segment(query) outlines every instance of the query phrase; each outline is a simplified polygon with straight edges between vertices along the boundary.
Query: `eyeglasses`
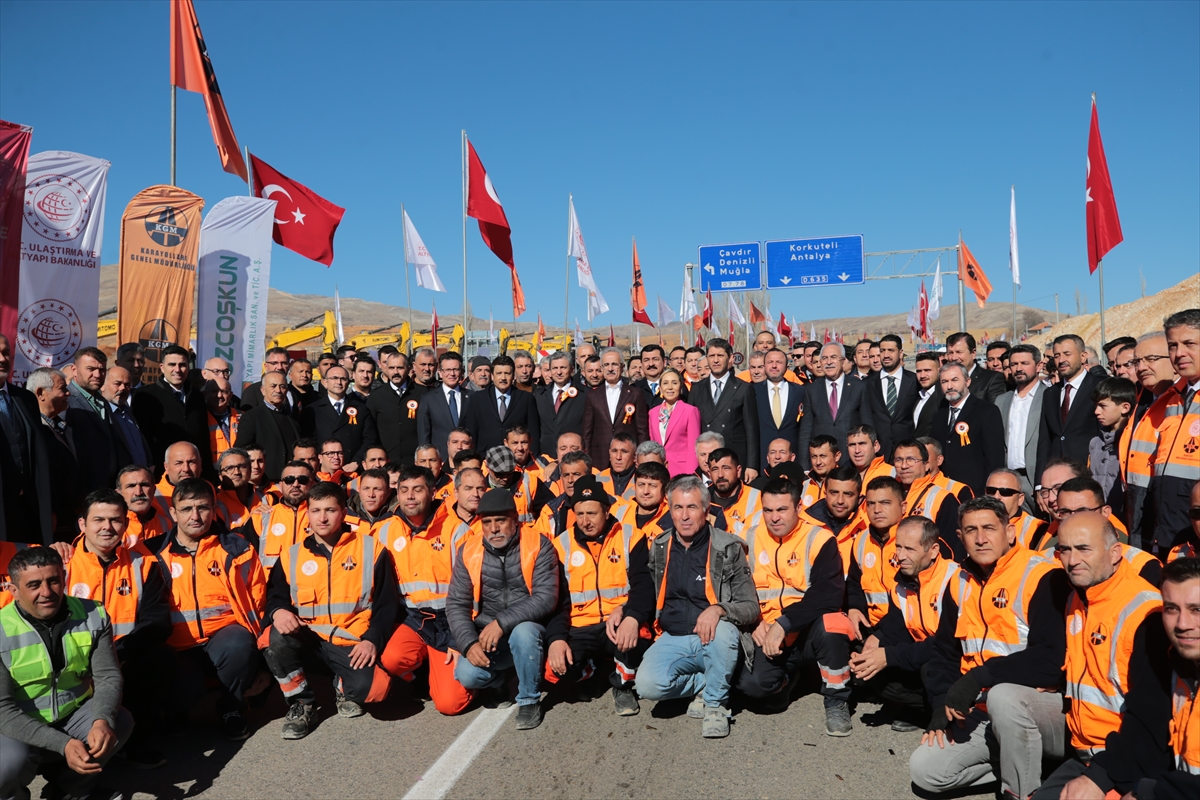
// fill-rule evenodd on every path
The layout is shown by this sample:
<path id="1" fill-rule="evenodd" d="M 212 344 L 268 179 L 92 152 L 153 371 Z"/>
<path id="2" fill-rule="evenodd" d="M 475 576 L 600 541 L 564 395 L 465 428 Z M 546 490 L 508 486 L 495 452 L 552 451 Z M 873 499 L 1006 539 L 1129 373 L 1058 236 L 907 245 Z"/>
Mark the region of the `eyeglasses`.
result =
<path id="1" fill-rule="evenodd" d="M 1192 506 L 1189 510 L 1188 515 L 1190 519 L 1195 521 L 1200 519 L 1200 506 Z"/>
<path id="2" fill-rule="evenodd" d="M 1083 512 L 1095 512 L 1100 511 L 1100 507 L 1089 508 L 1085 507 L 1074 509 L 1070 509 L 1059 507 L 1056 513 L 1062 518 L 1066 518 L 1072 515 Z"/>
<path id="3" fill-rule="evenodd" d="M 1128 362 L 1131 365 L 1135 366 L 1144 363 L 1148 366 L 1150 366 L 1159 361 L 1170 357 L 1166 355 L 1151 355 L 1145 357 L 1135 358 Z"/>
<path id="4" fill-rule="evenodd" d="M 1007 498 L 1021 494 L 1023 490 L 1006 487 L 985 486 L 985 493 L 988 495 L 994 496 L 998 495 Z"/>
<path id="5" fill-rule="evenodd" d="M 922 459 L 918 457 L 896 457 L 894 460 L 895 465 L 901 465 L 905 466 L 918 464 L 919 463 L 924 463 Z"/>
<path id="6" fill-rule="evenodd" d="M 246 471 L 250 469 L 250 465 L 245 463 L 233 463 L 221 467 L 221 472 L 225 472 Z"/>
<path id="7" fill-rule="evenodd" d="M 327 452 L 323 452 L 319 455 L 329 457 L 337 456 L 338 457 L 344 457 L 344 451 L 329 451 Z"/>
<path id="8" fill-rule="evenodd" d="M 207 371 L 214 375 L 215 375 L 227 378 L 231 375 L 232 369 L 210 369 Z"/>
<path id="9" fill-rule="evenodd" d="M 281 478 L 280 482 L 287 485 L 298 484 L 302 486 L 306 486 L 312 482 L 312 479 L 308 476 L 300 475 L 302 476 L 286 476 Z"/>
<path id="10" fill-rule="evenodd" d="M 1040 496 L 1045 497 L 1056 496 L 1063 484 L 1059 484 L 1051 487 L 1038 487 L 1037 492 Z"/>

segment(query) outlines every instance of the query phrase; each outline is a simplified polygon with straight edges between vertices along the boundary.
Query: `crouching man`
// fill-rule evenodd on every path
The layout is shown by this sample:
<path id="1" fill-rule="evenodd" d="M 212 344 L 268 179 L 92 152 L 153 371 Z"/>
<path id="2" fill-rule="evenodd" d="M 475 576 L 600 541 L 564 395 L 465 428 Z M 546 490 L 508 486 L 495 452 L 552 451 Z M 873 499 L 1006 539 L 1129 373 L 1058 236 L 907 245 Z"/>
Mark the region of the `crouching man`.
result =
<path id="1" fill-rule="evenodd" d="M 536 728 L 542 721 L 539 684 L 543 667 L 545 626 L 558 610 L 561 573 L 553 542 L 527 528 L 519 531 L 518 512 L 511 493 L 504 489 L 490 489 L 481 499 L 478 511 L 483 531 L 482 536 L 469 536 L 460 549 L 454 564 L 446 605 L 447 618 L 456 643 L 462 650 L 454 671 L 459 684 L 470 690 L 502 688 L 508 668 L 515 668 L 518 683 L 516 727 L 520 730 Z M 507 702 L 507 691 L 500 702 Z"/>
<path id="2" fill-rule="evenodd" d="M 385 673 L 375 665 L 394 628 L 399 608 L 397 580 L 390 552 L 372 536 L 360 534 L 346 523 L 346 490 L 336 483 L 320 482 L 309 492 L 308 502 L 310 534 L 281 555 L 268 580 L 266 610 L 272 625 L 265 657 L 291 706 L 281 733 L 284 739 L 301 739 L 311 730 L 316 697 L 306 678 L 302 663 L 304 652 L 313 651 L 333 671 L 338 715 L 349 719 L 364 714 L 363 704 L 383 699 L 391 682 Z"/>
<path id="3" fill-rule="evenodd" d="M 673 480 L 667 489 L 674 529 L 659 535 L 650 546 L 649 564 L 657 594 L 657 627 L 661 634 L 645 655 L 637 675 L 636 688 L 640 698 L 657 701 L 695 696 L 687 715 L 703 720 L 702 735 L 708 739 L 728 736 L 730 684 L 739 656 L 739 639 L 744 638 L 747 651 L 754 646 L 749 634 L 760 619 L 758 598 L 741 538 L 708 525 L 707 517 L 710 501 L 708 490 L 698 476 L 685 476 Z"/>

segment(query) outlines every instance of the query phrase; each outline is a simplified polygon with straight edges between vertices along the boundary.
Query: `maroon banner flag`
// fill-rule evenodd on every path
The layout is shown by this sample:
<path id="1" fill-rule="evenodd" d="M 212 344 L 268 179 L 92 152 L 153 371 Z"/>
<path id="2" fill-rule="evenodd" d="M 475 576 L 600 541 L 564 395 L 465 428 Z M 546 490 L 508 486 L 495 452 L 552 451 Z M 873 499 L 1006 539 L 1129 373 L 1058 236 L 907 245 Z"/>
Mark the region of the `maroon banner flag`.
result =
<path id="1" fill-rule="evenodd" d="M 7 336 L 11 347 L 15 349 L 19 294 L 20 258 L 22 234 L 23 203 L 32 128 L 0 120 L 0 334 Z"/>

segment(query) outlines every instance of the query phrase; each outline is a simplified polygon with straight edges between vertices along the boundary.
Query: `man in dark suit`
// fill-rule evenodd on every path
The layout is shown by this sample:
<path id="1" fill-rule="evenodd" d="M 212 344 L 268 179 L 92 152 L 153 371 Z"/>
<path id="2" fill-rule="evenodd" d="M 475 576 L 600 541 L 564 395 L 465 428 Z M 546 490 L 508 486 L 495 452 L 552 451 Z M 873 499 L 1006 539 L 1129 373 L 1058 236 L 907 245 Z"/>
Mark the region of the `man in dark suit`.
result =
<path id="1" fill-rule="evenodd" d="M 688 402 L 700 411 L 703 431 L 713 431 L 722 435 L 726 447 L 737 453 L 740 463 L 744 465 L 743 480 L 747 483 L 756 479 L 760 462 L 760 436 L 757 404 L 751 384 L 738 380 L 731 371 L 732 347 L 728 341 L 719 338 L 708 341 L 706 355 L 711 375 L 694 383 L 689 391 Z"/>
<path id="2" fill-rule="evenodd" d="M 641 350 L 642 378 L 632 384 L 641 389 L 645 395 L 648 408 L 653 409 L 662 403 L 659 387 L 659 380 L 664 369 L 668 366 L 664 349 L 659 344 L 647 344 Z M 681 384 L 681 394 L 680 399 L 687 401 L 686 387 Z"/>
<path id="3" fill-rule="evenodd" d="M 312 438 L 320 444 L 333 438 L 342 443 L 346 461 L 343 468 L 354 472 L 370 447 L 377 445 L 378 439 L 375 424 L 364 402 L 348 394 L 349 374 L 342 366 L 336 366 L 327 370 L 322 382 L 326 392 L 325 397 L 301 411 L 300 430 L 303 436 Z"/>
<path id="4" fill-rule="evenodd" d="M 915 361 L 915 376 L 917 380 L 918 394 L 913 411 L 914 437 L 929 436 L 935 412 L 943 399 L 938 381 L 938 374 L 941 366 L 938 354 L 928 351 L 917 354 Z M 894 441 L 886 456 L 892 458 L 891 450 L 900 439 Z"/>
<path id="5" fill-rule="evenodd" d="M 806 387 L 786 379 L 788 364 L 788 355 L 778 348 L 771 348 L 764 356 L 765 381 L 751 385 L 755 398 L 759 432 L 760 473 L 765 470 L 770 443 L 779 438 L 789 442 L 793 454 L 798 452 L 801 420 L 806 408 Z"/>
<path id="6" fill-rule="evenodd" d="M 187 417 L 188 411 L 204 405 L 201 393 L 189 389 L 189 355 L 186 349 L 178 345 L 170 345 L 162 351 L 161 371 L 163 375 L 155 382 L 144 386 L 135 393 L 131 405 L 131 410 L 141 429 L 149 441 L 156 460 L 164 457 L 167 447 L 179 441 L 192 441 L 188 430 Z"/>
<path id="7" fill-rule="evenodd" d="M 948 336 L 946 342 L 946 363 L 958 363 L 968 371 L 971 395 L 994 404 L 997 398 L 1008 390 L 1003 374 L 978 366 L 976 359 L 976 340 L 969 332 L 957 332 Z"/>
<path id="8" fill-rule="evenodd" d="M 128 407 L 128 401 L 132 387 L 132 376 L 127 369 L 118 365 L 113 365 L 108 369 L 101 391 L 111 413 L 111 420 L 118 446 L 118 471 L 131 464 L 136 464 L 153 470 L 156 462 L 149 444 Z"/>
<path id="9" fill-rule="evenodd" d="M 419 400 L 426 390 L 408 378 L 408 358 L 404 353 L 395 352 L 381 357 L 381 368 L 386 381 L 384 385 L 370 394 L 367 401 L 367 408 L 374 420 L 381 445 L 387 452 L 389 462 L 405 465 L 413 464 L 415 451 L 418 444 L 418 420 Z M 294 384 L 290 390 L 295 391 Z"/>
<path id="10" fill-rule="evenodd" d="M 809 442 L 816 436 L 823 434 L 833 436 L 838 442 L 841 453 L 848 452 L 847 437 L 850 429 L 864 424 L 875 426 L 867 396 L 867 383 L 849 378 L 842 372 L 845 359 L 843 347 L 835 342 L 823 346 L 820 353 L 819 368 L 822 374 L 806 387 L 808 402 L 801 424 L 798 454 L 805 472 L 811 468 L 809 457 Z"/>
<path id="11" fill-rule="evenodd" d="M 551 356 L 550 365 L 551 385 L 536 396 L 537 410 L 541 431 L 538 453 L 552 458 L 556 457 L 558 438 L 564 433 L 575 433 L 582 437 L 584 409 L 587 390 L 581 388 L 572 382 L 570 356 L 561 351 Z"/>
<path id="12" fill-rule="evenodd" d="M 51 541 L 52 530 L 48 456 L 38 429 L 41 424 L 37 401 L 32 392 L 8 382 L 11 372 L 11 350 L 8 338 L 0 334 L 0 541 L 9 541 L 45 544 Z"/>
<path id="13" fill-rule="evenodd" d="M 1005 463 L 1005 439 L 1000 411 L 994 404 L 981 401 L 970 392 L 965 368 L 956 363 L 948 363 L 940 370 L 939 381 L 944 398 L 935 416 L 930 435 L 942 445 L 944 459 L 942 470 L 948 478 L 967 484 L 977 496 L 983 496 L 987 477 L 994 470 L 1003 468 Z"/>
<path id="14" fill-rule="evenodd" d="M 1053 343 L 1052 355 L 1059 378 L 1058 382 L 1044 392 L 1038 436 L 1038 459 L 1036 475 L 1040 476 L 1051 458 L 1064 457 L 1086 464 L 1088 460 L 1089 444 L 1093 437 L 1099 435 L 1099 423 L 1094 414 L 1093 390 L 1102 379 L 1084 368 L 1084 341 L 1072 333 L 1055 338 Z"/>
<path id="15" fill-rule="evenodd" d="M 287 350 L 281 347 L 273 347 L 268 349 L 264 355 L 264 360 L 262 370 L 263 375 L 274 372 L 283 374 L 287 374 L 290 364 L 290 357 Z M 262 380 L 248 385 L 243 391 L 241 397 L 241 408 L 247 410 L 262 404 Z M 238 381 L 242 380 L 239 375 Z"/>
<path id="16" fill-rule="evenodd" d="M 613 436 L 617 433 L 625 433 L 633 437 L 636 443 L 649 440 L 648 409 L 643 391 L 622 379 L 624 360 L 617 348 L 605 348 L 600 357 L 604 380 L 598 388 L 586 393 L 583 415 L 583 433 L 584 449 L 591 457 L 595 468 L 602 470 L 609 468 L 609 447 Z"/>
<path id="17" fill-rule="evenodd" d="M 293 361 L 287 373 L 289 385 L 286 400 L 293 416 L 298 418 L 304 407 L 320 399 L 323 395 L 313 383 L 312 378 L 312 363 L 306 359 L 298 359 Z"/>
<path id="18" fill-rule="evenodd" d="M 515 364 L 513 359 L 505 355 L 496 357 L 491 363 L 491 384 L 474 394 L 462 419 L 462 427 L 470 431 L 474 444 L 473 449 L 480 453 L 486 453 L 494 447 L 504 444 L 505 433 L 511 428 L 520 426 L 529 431 L 530 441 L 538 441 L 540 437 L 540 427 L 537 408 L 533 395 L 518 389 L 513 383 Z"/>
<path id="19" fill-rule="evenodd" d="M 72 431 L 77 450 L 76 457 L 80 467 L 80 479 L 84 495 L 97 489 L 112 487 L 118 469 L 126 464 L 119 463 L 119 440 L 112 423 L 112 413 L 101 392 L 107 372 L 107 356 L 97 348 L 87 347 L 77 351 L 73 357 L 74 377 L 68 384 L 68 406 L 65 417 Z"/>
<path id="20" fill-rule="evenodd" d="M 40 368 L 33 371 L 27 380 L 27 386 L 36 398 L 39 416 L 34 435 L 41 437 L 46 458 L 46 470 L 37 476 L 39 492 L 45 491 L 49 494 L 53 525 L 50 541 L 71 541 L 78 533 L 77 519 L 84 496 L 78 449 L 74 433 L 67 418 L 69 390 L 63 372 L 50 368 Z"/>
<path id="21" fill-rule="evenodd" d="M 437 448 L 443 463 L 451 464 L 447 449 L 447 442 L 450 432 L 461 426 L 461 420 L 472 400 L 462 388 L 463 364 L 462 356 L 456 352 L 450 351 L 442 354 L 437 361 L 442 383 L 435 384 L 420 397 L 418 411 L 418 444 L 431 444 Z"/>
<path id="22" fill-rule="evenodd" d="M 245 448 L 255 444 L 263 448 L 265 484 L 270 484 L 278 481 L 286 464 L 291 460 L 294 445 L 300 437 L 299 425 L 293 417 L 282 410 L 286 402 L 287 383 L 284 374 L 272 372 L 265 375 L 262 382 L 262 402 L 244 413 L 240 417 L 235 447 Z"/>
<path id="23" fill-rule="evenodd" d="M 904 361 L 902 341 L 898 335 L 888 334 L 881 338 L 879 345 L 881 370 L 866 379 L 865 384 L 876 431 L 884 458 L 891 464 L 891 452 L 896 442 L 914 437 L 914 413 L 920 394 L 916 374 L 903 368 Z"/>

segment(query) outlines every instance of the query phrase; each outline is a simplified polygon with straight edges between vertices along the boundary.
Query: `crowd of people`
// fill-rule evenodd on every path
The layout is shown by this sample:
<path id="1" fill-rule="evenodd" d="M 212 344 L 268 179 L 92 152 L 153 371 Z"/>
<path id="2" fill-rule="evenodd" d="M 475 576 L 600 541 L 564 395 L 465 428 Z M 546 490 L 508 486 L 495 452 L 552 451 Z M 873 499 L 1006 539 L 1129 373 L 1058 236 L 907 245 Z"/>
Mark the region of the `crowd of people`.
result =
<path id="1" fill-rule="evenodd" d="M 116 752 L 141 769 L 167 763 L 155 742 L 183 725 L 213 685 L 221 734 L 236 741 L 251 734 L 247 714 L 279 689 L 287 703 L 281 737 L 299 740 L 315 728 L 316 681 L 328 675 L 338 715 L 355 718 L 392 692 L 426 692 L 440 714 L 516 704 L 517 730 L 541 724 L 543 693 L 610 685 L 613 714 L 635 716 L 644 702 L 684 699 L 704 738 L 728 736 L 735 694 L 750 712 L 781 713 L 802 693 L 820 693 L 829 737 L 850 737 L 858 701 L 882 703 L 873 722 L 914 734 L 910 780 L 928 793 L 994 784 L 1012 798 L 1197 798 L 1200 786 L 1200 308 L 1169 315 L 1161 330 L 1104 343 L 1102 356 L 1075 335 L 1058 336 L 1045 354 L 1031 344 L 990 343 L 983 354 L 966 331 L 907 361 L 899 335 L 859 343 L 782 342 L 760 332 L 740 373 L 729 341 L 627 354 L 586 344 L 539 360 L 524 352 L 487 358 L 382 347 L 374 356 L 346 345 L 312 362 L 268 349 L 260 382 L 236 387 L 222 358 L 195 365 L 188 350 L 172 345 L 151 365 L 139 344 L 80 349 L 65 369 L 35 369 L 22 387 L 10 382 L 10 342 L 0 339 L 0 798 L 21 797 L 38 770 L 63 797 L 87 796 Z"/>

